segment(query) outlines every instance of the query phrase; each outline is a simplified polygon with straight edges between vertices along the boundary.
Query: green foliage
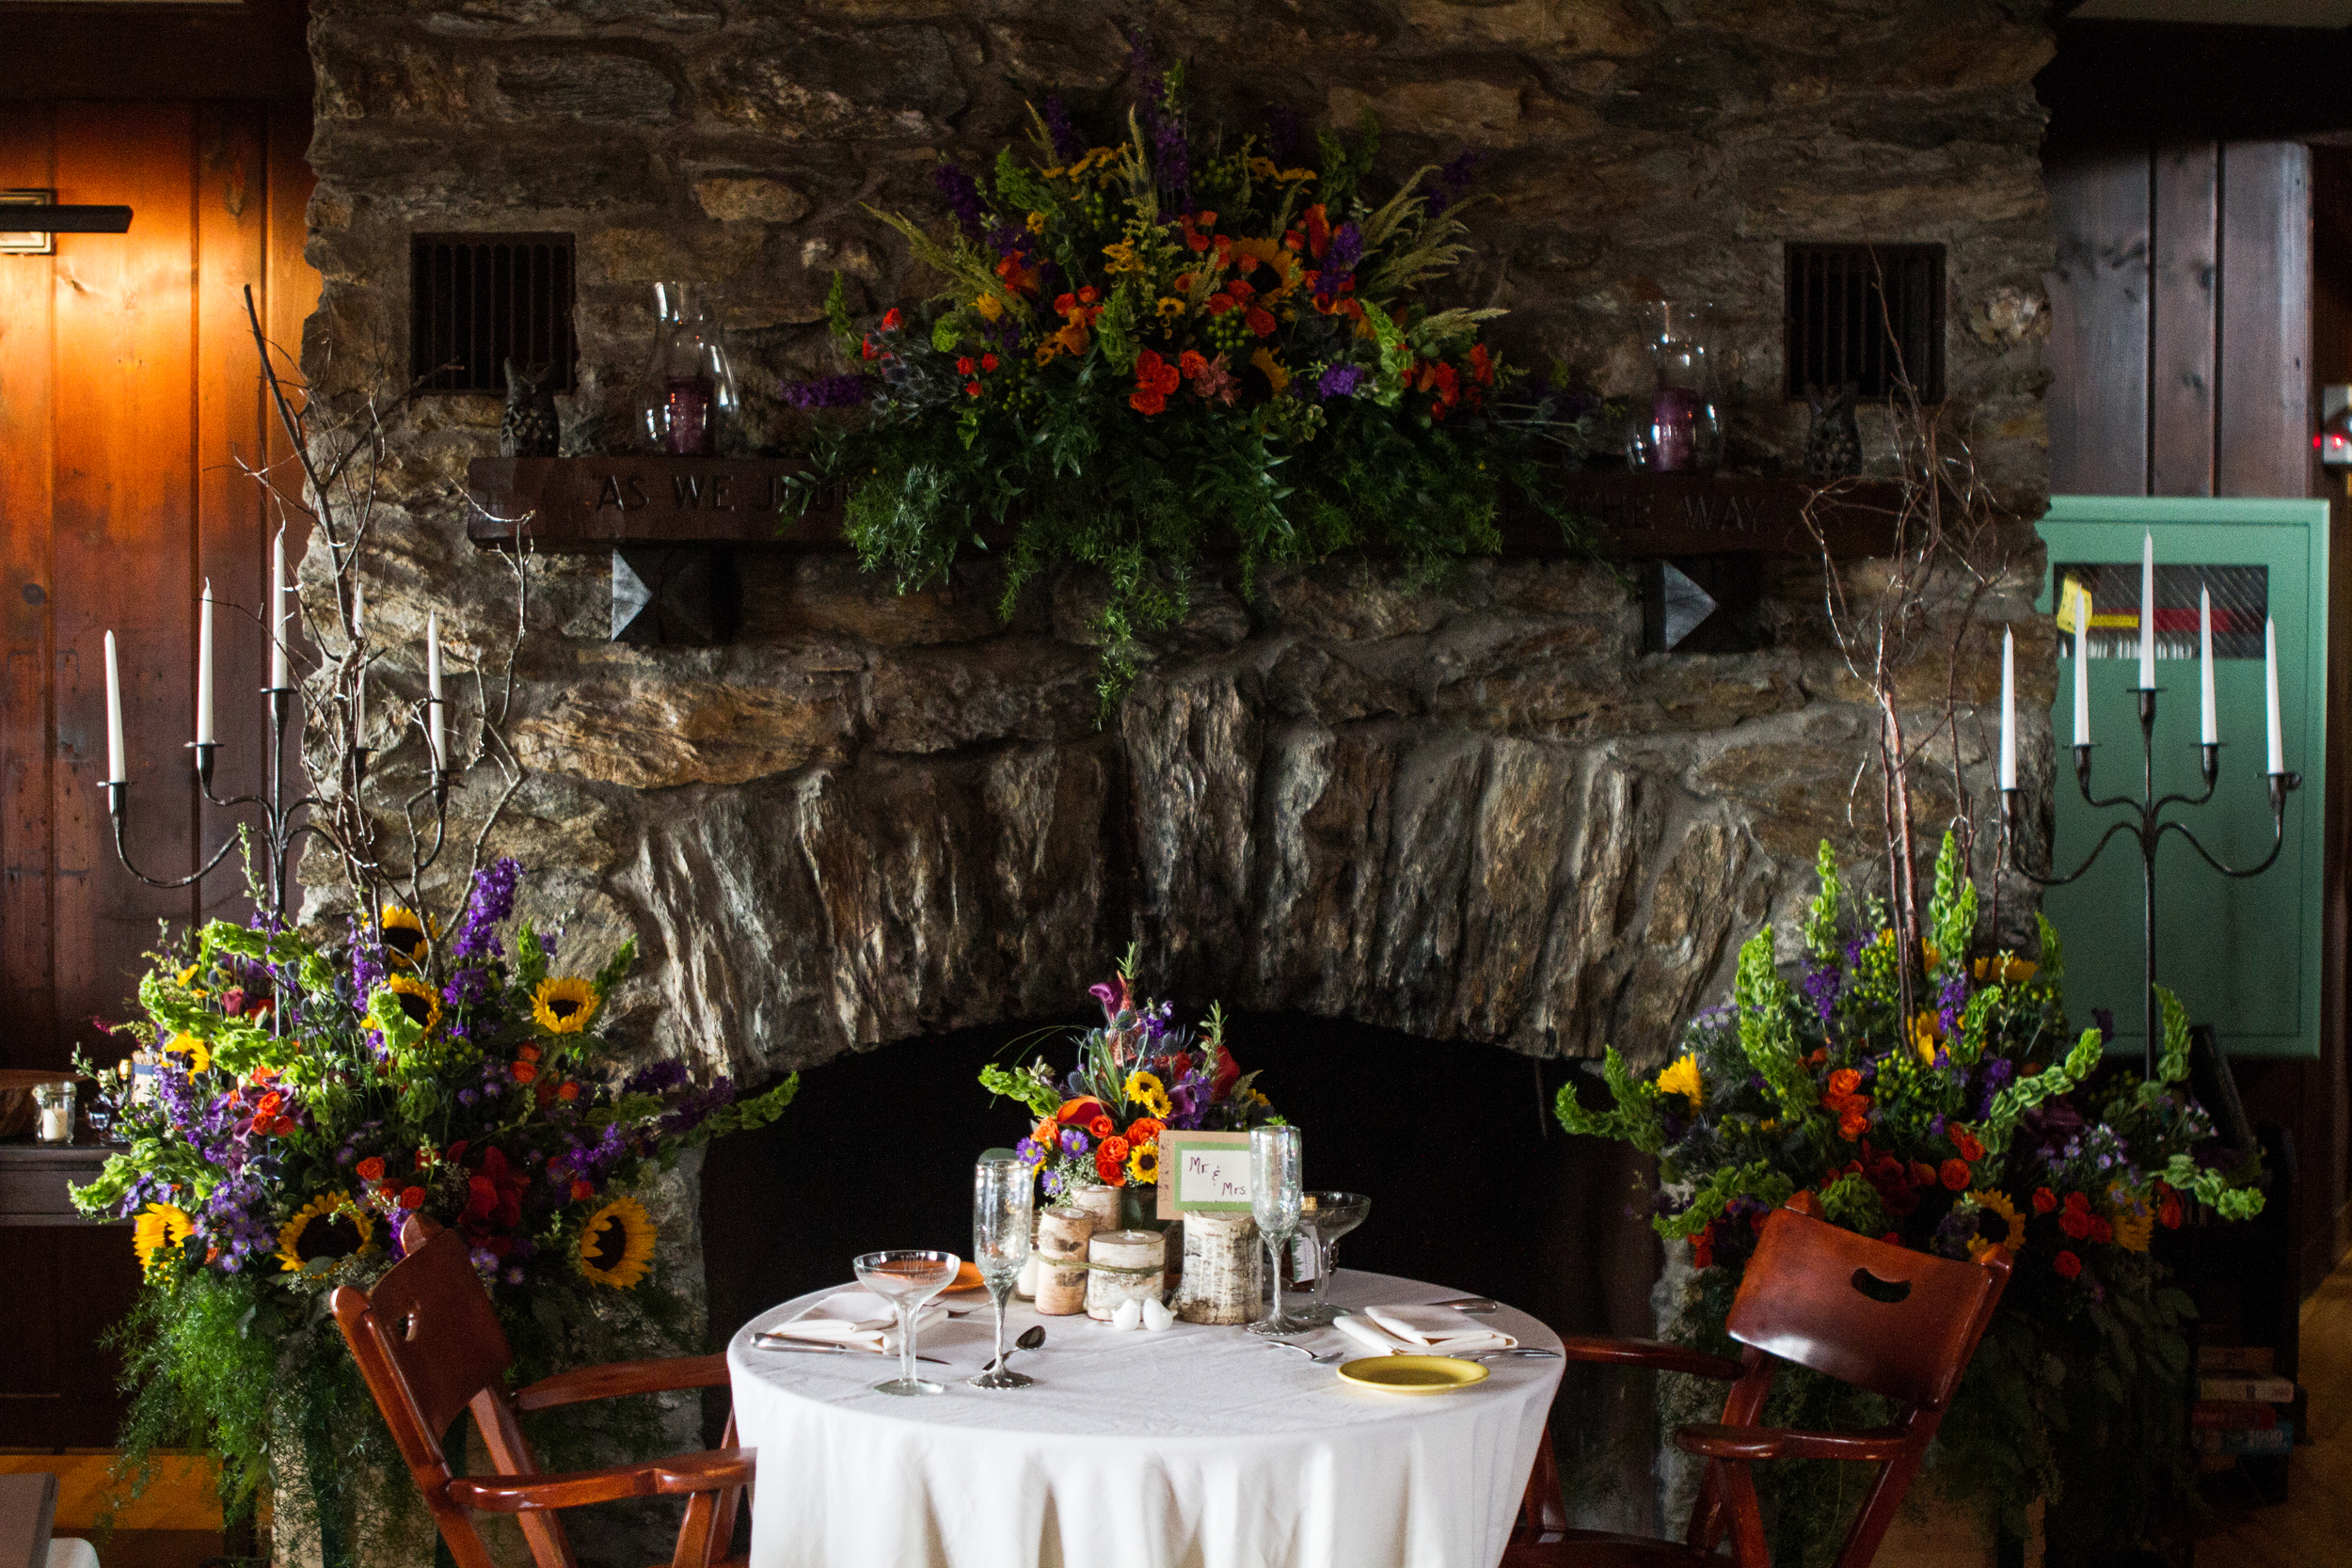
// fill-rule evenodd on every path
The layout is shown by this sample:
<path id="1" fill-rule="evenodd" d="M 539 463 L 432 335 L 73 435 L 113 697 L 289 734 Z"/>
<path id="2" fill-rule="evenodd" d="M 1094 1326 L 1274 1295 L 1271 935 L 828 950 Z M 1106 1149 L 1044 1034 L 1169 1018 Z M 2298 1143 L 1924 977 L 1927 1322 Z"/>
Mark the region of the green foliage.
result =
<path id="1" fill-rule="evenodd" d="M 1789 1010 L 1790 992 L 1773 966 L 1771 933 L 1758 931 L 1740 950 L 1735 985 L 1735 1008 L 1739 1017 L 1739 1042 L 1750 1068 L 1763 1077 L 1784 1117 L 1798 1122 L 1810 1116 L 1820 1098 L 1799 1054 Z"/>
<path id="2" fill-rule="evenodd" d="M 1840 892 L 1836 861 L 1833 846 L 1825 839 L 1820 844 L 1817 860 L 1817 893 L 1808 904 L 1804 934 L 1808 953 L 1816 963 L 1825 964 L 1836 960 L 1841 937 Z"/>
<path id="3" fill-rule="evenodd" d="M 1652 1085 L 1634 1075 L 1615 1047 L 1607 1047 L 1604 1055 L 1603 1074 L 1613 1101 L 1613 1109 L 1589 1112 L 1579 1101 L 1573 1082 L 1563 1085 L 1555 1099 L 1555 1116 L 1569 1133 L 1608 1138 L 1629 1143 L 1645 1153 L 1656 1154 L 1664 1145 L 1664 1132 L 1657 1113 L 1659 1093 Z"/>

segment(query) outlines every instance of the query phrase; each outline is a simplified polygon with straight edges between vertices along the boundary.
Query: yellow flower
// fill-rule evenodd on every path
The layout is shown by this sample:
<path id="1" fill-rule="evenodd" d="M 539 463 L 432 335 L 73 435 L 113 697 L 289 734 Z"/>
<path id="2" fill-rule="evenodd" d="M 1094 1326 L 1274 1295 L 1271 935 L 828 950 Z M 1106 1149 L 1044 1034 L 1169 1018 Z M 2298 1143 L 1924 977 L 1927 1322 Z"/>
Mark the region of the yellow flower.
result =
<path id="1" fill-rule="evenodd" d="M 1279 178 L 1279 167 L 1271 158 L 1259 156 L 1248 159 L 1246 166 L 1252 175 L 1263 179 L 1272 180 Z"/>
<path id="2" fill-rule="evenodd" d="M 430 1033 L 439 1022 L 441 1006 L 438 994 L 430 985 L 406 975 L 393 975 L 385 980 L 385 988 L 392 993 L 395 1005 L 407 1021 L 421 1027 L 423 1032 Z"/>
<path id="3" fill-rule="evenodd" d="M 192 964 L 179 972 L 175 977 L 175 983 L 186 988 L 199 972 L 199 965 Z"/>
<path id="4" fill-rule="evenodd" d="M 580 977 L 551 977 L 542 981 L 534 992 L 532 1007 L 534 1020 L 547 1031 L 557 1034 L 576 1033 L 583 1030 L 598 1006 L 598 1000 L 592 981 Z"/>
<path id="5" fill-rule="evenodd" d="M 1164 320 L 1171 321 L 1183 317 L 1186 309 L 1185 303 L 1183 299 L 1172 296 L 1159 298 L 1155 307 L 1158 315 Z"/>
<path id="6" fill-rule="evenodd" d="M 1932 1010 L 1924 1010 L 1915 1016 L 1912 1027 L 1912 1040 L 1924 1065 L 1933 1066 L 1937 1046 L 1943 1037 L 1943 1029 L 1939 1014 Z"/>
<path id="7" fill-rule="evenodd" d="M 1686 1053 L 1660 1073 L 1655 1083 L 1661 1093 L 1677 1093 L 1687 1097 L 1693 1111 L 1700 1109 L 1704 1102 L 1703 1084 L 1695 1053 Z"/>
<path id="8" fill-rule="evenodd" d="M 158 1260 L 181 1246 L 193 1234 L 193 1222 L 186 1212 L 173 1204 L 151 1202 L 135 1216 L 134 1227 L 134 1248 L 143 1271 L 152 1270 Z"/>
<path id="9" fill-rule="evenodd" d="M 1057 344 L 1053 339 L 1049 338 L 1040 343 L 1035 355 L 1035 362 L 1040 366 L 1043 366 L 1050 362 L 1057 351 Z"/>
<path id="10" fill-rule="evenodd" d="M 2116 1244 L 2130 1252 L 2146 1253 L 2153 1241 L 2153 1218 L 2147 1205 L 2135 1196 L 2122 1182 L 2110 1184 L 2106 1194 L 2110 1208 L 2113 1237 Z"/>
<path id="11" fill-rule="evenodd" d="M 347 1193 L 320 1194 L 295 1213 L 279 1231 L 278 1256 L 285 1272 L 302 1272 L 308 1263 L 318 1259 L 344 1259 L 369 1256 L 375 1250 L 373 1240 L 373 1218 L 353 1201 Z"/>
<path id="12" fill-rule="evenodd" d="M 167 1053 L 184 1054 L 188 1057 L 187 1069 L 191 1074 L 204 1072 L 211 1066 L 211 1054 L 208 1042 L 201 1038 L 186 1033 L 179 1033 L 161 1048 Z"/>
<path id="13" fill-rule="evenodd" d="M 1265 375 L 1269 382 L 1274 395 L 1279 397 L 1285 391 L 1291 378 L 1290 373 L 1265 346 L 1261 345 L 1252 356 L 1249 363 Z"/>
<path id="14" fill-rule="evenodd" d="M 1136 1186 L 1149 1186 L 1156 1184 L 1158 1172 L 1158 1148 L 1154 1143 L 1137 1146 L 1131 1149 L 1126 1164 L 1130 1183 Z"/>
<path id="15" fill-rule="evenodd" d="M 993 294 L 985 293 L 974 298 L 973 307 L 984 319 L 993 322 L 999 320 L 1003 313 L 1003 303 Z"/>
<path id="16" fill-rule="evenodd" d="M 385 906 L 381 916 L 380 936 L 382 946 L 395 960 L 404 965 L 413 964 L 422 954 L 427 942 L 427 923 L 415 911 L 401 906 Z M 434 922 L 433 935 L 437 936 L 437 922 Z"/>
<path id="17" fill-rule="evenodd" d="M 1994 982 L 2003 984 L 2021 983 L 2031 979 L 2038 972 L 2038 962 L 2005 955 L 1994 958 L 1979 958 L 1975 964 L 1975 976 L 1981 981 L 1991 977 Z"/>
<path id="18" fill-rule="evenodd" d="M 1316 171 L 1311 168 L 1301 166 L 1284 170 L 1277 177 L 1283 182 L 1312 182 L 1317 176 Z"/>
<path id="19" fill-rule="evenodd" d="M 1170 1115 L 1170 1100 L 1161 1081 L 1154 1075 L 1147 1071 L 1137 1070 L 1130 1075 L 1123 1087 L 1124 1096 L 1131 1102 L 1142 1104 L 1152 1117 L 1164 1120 Z"/>
<path id="20" fill-rule="evenodd" d="M 1112 274 L 1130 272 L 1142 273 L 1145 269 L 1144 262 L 1136 256 L 1133 241 L 1123 240 L 1103 247 L 1103 252 L 1110 261 L 1105 272 Z"/>
<path id="21" fill-rule="evenodd" d="M 1027 213 L 1025 221 L 1028 231 L 1033 234 L 1042 234 L 1047 227 L 1047 220 L 1045 214 L 1038 210 Z"/>
<path id="22" fill-rule="evenodd" d="M 2022 1250 L 2026 1238 L 2025 1223 L 2014 1204 L 2004 1193 L 1996 1190 L 1971 1190 L 1966 1196 L 1980 1209 L 2000 1216 L 2005 1223 L 2005 1232 L 1997 1238 L 1978 1235 L 1968 1242 L 1968 1253 L 1973 1259 L 1995 1245 L 2007 1247 L 2012 1254 Z"/>
<path id="23" fill-rule="evenodd" d="M 590 1282 L 620 1289 L 631 1288 L 648 1274 L 658 1233 L 650 1216 L 639 1201 L 623 1196 L 612 1199 L 583 1222 L 575 1254 L 576 1268 Z"/>

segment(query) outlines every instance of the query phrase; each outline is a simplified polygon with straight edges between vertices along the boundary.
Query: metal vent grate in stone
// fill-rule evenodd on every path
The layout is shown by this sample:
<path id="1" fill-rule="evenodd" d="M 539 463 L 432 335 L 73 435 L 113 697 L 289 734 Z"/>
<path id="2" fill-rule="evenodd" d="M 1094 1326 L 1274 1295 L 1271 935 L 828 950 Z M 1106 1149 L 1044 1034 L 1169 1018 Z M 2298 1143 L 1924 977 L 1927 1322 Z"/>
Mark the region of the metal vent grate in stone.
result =
<path id="1" fill-rule="evenodd" d="M 1786 245 L 1785 396 L 1802 401 L 1808 386 L 1828 389 L 1852 380 L 1864 399 L 1889 398 L 1908 380 L 1924 402 L 1938 403 L 1945 397 L 1946 254 L 1942 244 L 1790 244 Z"/>
<path id="2" fill-rule="evenodd" d="M 423 391 L 450 393 L 505 393 L 504 362 L 511 356 L 519 367 L 553 366 L 549 390 L 566 392 L 575 388 L 573 235 L 566 233 L 520 232 L 413 234 L 410 308 L 410 374 Z"/>

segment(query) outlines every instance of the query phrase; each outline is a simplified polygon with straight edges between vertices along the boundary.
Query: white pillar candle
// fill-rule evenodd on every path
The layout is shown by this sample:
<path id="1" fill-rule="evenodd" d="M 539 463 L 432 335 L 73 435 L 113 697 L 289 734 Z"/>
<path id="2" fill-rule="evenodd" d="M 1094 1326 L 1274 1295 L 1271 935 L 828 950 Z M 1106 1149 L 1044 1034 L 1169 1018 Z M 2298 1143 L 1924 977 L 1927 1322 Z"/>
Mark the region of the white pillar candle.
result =
<path id="1" fill-rule="evenodd" d="M 2217 744 L 2217 722 L 2209 590 L 2201 586 L 2200 627 L 2201 657 L 2201 741 L 2207 746 Z"/>
<path id="2" fill-rule="evenodd" d="M 199 610 L 199 635 L 195 728 L 195 740 L 200 746 L 215 741 L 213 701 L 214 621 L 215 603 L 208 578 L 204 582 Z"/>
<path id="3" fill-rule="evenodd" d="M 2006 628 L 2004 634 L 2002 673 L 2002 704 L 1999 763 L 1999 787 L 2005 791 L 2017 789 L 2016 721 L 2015 713 L 2013 633 Z"/>
<path id="4" fill-rule="evenodd" d="M 428 741 L 431 766 L 437 769 L 447 768 L 443 721 L 442 681 L 437 616 L 437 611 L 431 611 L 428 617 Z"/>
<path id="5" fill-rule="evenodd" d="M 104 666 L 107 717 L 108 760 L 107 783 L 127 783 L 116 638 L 110 629 L 104 636 Z"/>
<path id="6" fill-rule="evenodd" d="M 365 732 L 366 689 L 367 674 L 363 623 L 365 608 L 364 584 L 355 571 L 353 580 L 352 630 L 354 645 L 359 658 L 356 678 L 354 703 L 354 735 L 363 740 Z"/>
<path id="7" fill-rule="evenodd" d="M 2267 772 L 2273 775 L 2283 774 L 2282 737 L 2280 707 L 2275 621 L 2265 618 L 2265 662 Z"/>
<path id="8" fill-rule="evenodd" d="M 2075 634 L 2074 708 L 2074 742 L 2077 747 L 2090 744 L 2089 683 L 2090 638 L 2092 615 L 2092 601 L 2087 591 L 2080 601 L 2080 620 Z"/>
<path id="9" fill-rule="evenodd" d="M 2155 686 L 2155 643 L 2154 640 L 2155 598 L 2153 536 L 2152 531 L 2144 535 L 2140 613 L 2139 618 L 2139 686 L 2141 689 L 2153 689 Z"/>
<path id="10" fill-rule="evenodd" d="M 287 638 L 285 539 L 282 526 L 276 537 L 274 546 L 270 600 L 265 626 L 271 640 L 270 686 L 273 689 L 290 687 Z"/>

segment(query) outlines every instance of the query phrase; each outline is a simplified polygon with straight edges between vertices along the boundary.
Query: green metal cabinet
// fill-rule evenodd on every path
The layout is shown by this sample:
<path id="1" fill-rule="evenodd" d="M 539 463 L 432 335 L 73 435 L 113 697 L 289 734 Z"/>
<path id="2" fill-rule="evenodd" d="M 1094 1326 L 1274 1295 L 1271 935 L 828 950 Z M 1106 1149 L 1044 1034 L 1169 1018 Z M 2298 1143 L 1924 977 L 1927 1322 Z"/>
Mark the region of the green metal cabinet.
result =
<path id="1" fill-rule="evenodd" d="M 2216 693 L 2221 751 L 2217 784 L 2209 805 L 2169 811 L 2226 864 L 2252 865 L 2268 853 L 2273 827 L 2266 792 L 2261 613 L 2277 625 L 2284 768 L 2303 776 L 2287 800 L 2281 857 L 2264 876 L 2235 882 L 2215 874 L 2177 834 L 2167 834 L 2157 854 L 2156 981 L 2180 994 L 2193 1022 L 2213 1023 L 2226 1051 L 2247 1055 L 2317 1056 L 2320 1030 L 2328 504 L 2325 500 L 2056 496 L 2039 528 L 2048 554 L 2040 608 L 2057 613 L 2059 581 L 2070 567 L 2108 568 L 2103 618 L 2127 608 L 2136 629 L 2142 537 L 2153 532 L 2157 568 L 2158 698 L 2153 763 L 2156 793 L 2199 793 L 2200 694 L 2194 629 L 2197 582 L 2210 580 L 2217 607 Z M 2136 843 L 2120 835 L 2080 882 L 2047 892 L 2042 907 L 2066 943 L 2066 1010 L 2076 1028 L 2090 1024 L 2094 1007 L 2113 1011 L 2110 1049 L 2138 1053 L 2144 1041 L 2142 868 Z M 2121 657 L 2123 626 L 2094 626 L 2089 673 L 2095 796 L 2140 795 L 2141 765 L 2136 653 Z M 2055 871 L 2072 871 L 2122 813 L 2087 806 L 2074 775 L 2074 637 L 2062 629 L 2052 721 L 2056 756 Z M 2226 597 L 2231 632 L 2220 631 Z"/>

